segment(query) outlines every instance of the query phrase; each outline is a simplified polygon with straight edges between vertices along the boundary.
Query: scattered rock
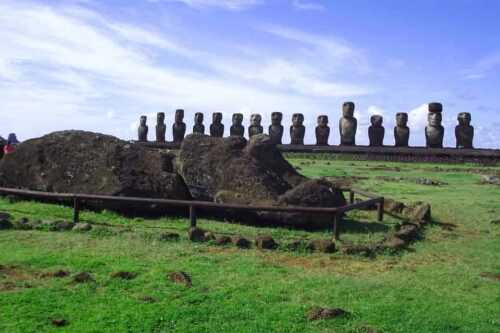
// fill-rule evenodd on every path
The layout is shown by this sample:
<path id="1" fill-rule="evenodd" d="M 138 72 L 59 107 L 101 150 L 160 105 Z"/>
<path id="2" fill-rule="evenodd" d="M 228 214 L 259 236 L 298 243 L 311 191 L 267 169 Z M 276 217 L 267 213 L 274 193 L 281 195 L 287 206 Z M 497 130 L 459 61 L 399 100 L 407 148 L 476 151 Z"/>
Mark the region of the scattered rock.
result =
<path id="1" fill-rule="evenodd" d="M 209 231 L 206 231 L 204 234 L 204 240 L 207 241 L 214 241 L 216 238 L 214 233 Z"/>
<path id="2" fill-rule="evenodd" d="M 82 283 L 95 282 L 94 278 L 87 272 L 83 272 L 76 274 L 73 278 L 73 282 L 78 283 Z"/>
<path id="3" fill-rule="evenodd" d="M 231 238 L 228 236 L 222 235 L 218 235 L 220 236 L 216 236 L 215 243 L 218 245 L 226 245 L 230 243 L 231 243 Z"/>
<path id="4" fill-rule="evenodd" d="M 14 228 L 20 230 L 30 230 L 34 229 L 33 224 L 31 224 L 29 219 L 25 217 L 21 218 L 14 223 Z"/>
<path id="5" fill-rule="evenodd" d="M 176 233 L 171 232 L 167 232 L 165 233 L 161 233 L 158 238 L 161 241 L 178 241 L 180 237 L 180 235 Z"/>
<path id="6" fill-rule="evenodd" d="M 482 175 L 481 178 L 481 183 L 483 184 L 500 185 L 500 178 L 499 176 L 491 175 Z"/>
<path id="7" fill-rule="evenodd" d="M 404 208 L 405 208 L 405 204 L 404 203 L 393 200 L 394 199 L 385 198 L 384 201 L 384 210 L 390 213 L 401 214 Z"/>
<path id="8" fill-rule="evenodd" d="M 342 309 L 338 308 L 331 309 L 327 308 L 321 308 L 317 307 L 310 310 L 307 315 L 308 320 L 313 321 L 317 320 L 321 320 L 334 319 L 340 317 L 346 317 L 350 315 L 350 313 Z"/>
<path id="9" fill-rule="evenodd" d="M 406 206 L 403 210 L 403 215 L 413 221 L 431 222 L 431 206 L 427 203 L 420 202 L 416 202 Z"/>
<path id="10" fill-rule="evenodd" d="M 260 236 L 256 237 L 255 241 L 257 248 L 262 249 L 266 249 L 271 250 L 277 248 L 278 245 L 271 236 Z"/>
<path id="11" fill-rule="evenodd" d="M 57 319 L 52 319 L 51 321 L 54 326 L 58 327 L 62 327 L 67 325 L 68 324 L 67 320 L 60 318 L 55 318 Z"/>
<path id="12" fill-rule="evenodd" d="M 352 255 L 359 255 L 366 256 L 368 257 L 373 255 L 373 254 L 374 249 L 370 247 L 371 246 L 346 244 L 341 246 L 341 251 L 343 254 Z"/>
<path id="13" fill-rule="evenodd" d="M 500 273 L 484 272 L 480 274 L 481 277 L 496 281 L 500 281 Z"/>
<path id="14" fill-rule="evenodd" d="M 191 227 L 188 231 L 188 239 L 193 242 L 204 242 L 205 240 L 205 230 L 195 227 Z"/>
<path id="15" fill-rule="evenodd" d="M 7 219 L 0 219 L 0 230 L 5 230 L 13 228 L 13 224 Z"/>
<path id="16" fill-rule="evenodd" d="M 395 236 L 393 236 L 389 238 L 382 243 L 382 247 L 383 249 L 396 250 L 400 250 L 406 248 L 407 244 L 404 240 Z"/>
<path id="17" fill-rule="evenodd" d="M 151 296 L 146 296 L 148 295 L 144 296 L 143 296 L 138 299 L 141 301 L 147 303 L 153 303 L 157 302 L 157 299 Z"/>
<path id="18" fill-rule="evenodd" d="M 177 272 L 173 272 L 169 274 L 169 277 L 170 281 L 171 281 L 178 284 L 183 284 L 187 287 L 190 288 L 192 285 L 192 280 L 190 276 L 186 273 L 181 271 Z"/>
<path id="19" fill-rule="evenodd" d="M 289 251 L 297 251 L 301 249 L 305 249 L 307 246 L 307 244 L 302 240 L 294 240 L 287 244 L 287 246 L 286 246 Z"/>
<path id="20" fill-rule="evenodd" d="M 49 231 L 67 231 L 72 230 L 75 225 L 74 223 L 67 221 L 54 221 L 54 222 L 49 224 Z"/>
<path id="21" fill-rule="evenodd" d="M 408 242 L 415 240 L 418 236 L 419 230 L 416 225 L 410 224 L 403 224 L 395 234 L 395 236 L 407 242 Z"/>
<path id="22" fill-rule="evenodd" d="M 130 280 L 134 279 L 137 275 L 136 273 L 125 271 L 117 271 L 119 272 L 114 272 L 111 274 L 111 278 L 117 278 L 125 280 Z"/>
<path id="23" fill-rule="evenodd" d="M 243 248 L 245 249 L 250 248 L 251 244 L 251 242 L 247 239 L 241 236 L 233 236 L 231 239 L 232 243 L 239 248 Z"/>
<path id="24" fill-rule="evenodd" d="M 310 241 L 307 245 L 307 249 L 318 252 L 327 253 L 331 253 L 335 252 L 335 242 L 334 244 L 331 240 L 317 239 L 319 240 L 314 240 Z"/>
<path id="25" fill-rule="evenodd" d="M 87 223 L 78 223 L 73 226 L 72 230 L 78 232 L 86 232 L 91 230 L 92 228 L 91 224 Z"/>
<path id="26" fill-rule="evenodd" d="M 57 270 L 53 272 L 44 273 L 43 272 L 42 277 L 49 277 L 58 278 L 62 278 L 66 277 L 70 275 L 70 272 L 65 270 Z"/>

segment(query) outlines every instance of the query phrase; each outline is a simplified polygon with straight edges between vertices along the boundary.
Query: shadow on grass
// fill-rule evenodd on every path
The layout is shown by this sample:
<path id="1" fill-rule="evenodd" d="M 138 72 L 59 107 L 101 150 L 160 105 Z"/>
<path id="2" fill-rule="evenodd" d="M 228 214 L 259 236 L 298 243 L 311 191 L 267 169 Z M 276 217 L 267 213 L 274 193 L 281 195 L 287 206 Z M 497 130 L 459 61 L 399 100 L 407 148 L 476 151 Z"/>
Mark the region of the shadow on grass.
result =
<path id="1" fill-rule="evenodd" d="M 354 233 L 358 234 L 365 233 L 374 233 L 387 232 L 392 228 L 385 224 L 377 222 L 364 222 L 348 218 L 344 218 L 340 226 L 340 231 L 343 233 Z"/>

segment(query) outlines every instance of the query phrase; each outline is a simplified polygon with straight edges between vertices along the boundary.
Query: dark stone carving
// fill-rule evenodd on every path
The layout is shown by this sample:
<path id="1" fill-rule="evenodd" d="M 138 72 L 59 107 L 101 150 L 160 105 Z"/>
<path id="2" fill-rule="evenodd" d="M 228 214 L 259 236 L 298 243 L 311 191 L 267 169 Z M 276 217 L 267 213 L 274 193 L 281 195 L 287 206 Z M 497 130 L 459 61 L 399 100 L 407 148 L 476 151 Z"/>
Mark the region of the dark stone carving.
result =
<path id="1" fill-rule="evenodd" d="M 203 113 L 199 113 L 199 112 L 195 114 L 194 120 L 193 133 L 200 134 L 205 134 L 205 127 L 203 124 L 204 117 Z"/>
<path id="2" fill-rule="evenodd" d="M 282 144 L 282 140 L 284 129 L 281 123 L 282 121 L 283 116 L 281 112 L 273 112 L 271 116 L 271 124 L 269 127 L 269 135 L 271 139 L 271 141 L 277 144 Z"/>
<path id="3" fill-rule="evenodd" d="M 210 126 L 210 136 L 215 137 L 223 137 L 224 133 L 224 126 L 222 123 L 222 113 L 218 112 L 214 112 L 212 116 L 212 123 Z"/>
<path id="4" fill-rule="evenodd" d="M 230 136 L 236 136 L 243 137 L 244 135 L 244 126 L 242 125 L 243 119 L 243 114 L 239 113 L 236 113 L 232 115 L 232 125 L 230 128 Z"/>
<path id="5" fill-rule="evenodd" d="M 156 141 L 161 143 L 165 142 L 165 140 L 166 126 L 164 121 L 165 119 L 165 115 L 163 112 L 159 112 L 157 115 L 156 135 Z"/>
<path id="6" fill-rule="evenodd" d="M 428 115 L 428 125 L 425 129 L 426 141 L 426 146 L 429 148 L 443 148 L 444 131 L 444 127 L 442 125 L 442 105 L 439 103 L 430 103 L 428 107 L 429 112 Z"/>
<path id="7" fill-rule="evenodd" d="M 303 114 L 299 113 L 297 113 L 292 115 L 292 126 L 290 126 L 290 130 L 291 144 L 296 145 L 304 145 L 305 128 L 303 125 L 304 118 Z"/>
<path id="8" fill-rule="evenodd" d="M 328 116 L 324 115 L 320 115 L 317 119 L 317 124 L 318 124 L 315 131 L 316 137 L 316 145 L 321 145 L 323 146 L 328 145 L 328 141 L 330 133 L 330 128 L 328 125 Z"/>
<path id="9" fill-rule="evenodd" d="M 145 116 L 141 116 L 140 119 L 140 124 L 138 130 L 138 141 L 145 142 L 147 142 L 148 128 L 148 127 L 146 123 L 147 121 L 147 117 Z"/>
<path id="10" fill-rule="evenodd" d="M 183 140 L 185 135 L 186 129 L 186 125 L 183 121 L 184 117 L 184 110 L 182 109 L 177 109 L 175 113 L 175 121 L 172 128 L 173 132 L 173 139 L 174 143 L 181 143 Z"/>
<path id="11" fill-rule="evenodd" d="M 253 136 L 264 133 L 263 132 L 263 127 L 261 126 L 261 122 L 262 118 L 260 114 L 252 114 L 251 117 L 251 124 L 248 129 L 249 136 L 250 138 Z"/>
<path id="12" fill-rule="evenodd" d="M 339 122 L 339 128 L 341 141 L 340 145 L 355 146 L 355 138 L 357 130 L 357 120 L 354 116 L 355 104 L 352 102 L 347 102 L 343 104 L 343 115 Z"/>
<path id="13" fill-rule="evenodd" d="M 369 128 L 369 139 L 370 143 L 369 145 L 373 147 L 377 146 L 378 147 L 383 146 L 383 142 L 385 133 L 385 129 L 382 125 L 383 121 L 383 117 L 379 115 L 372 115 L 370 120 L 372 125 Z"/>
<path id="14" fill-rule="evenodd" d="M 406 113 L 397 113 L 396 116 L 396 125 L 394 128 L 395 146 L 398 147 L 408 147 L 409 145 L 410 130 L 408 126 L 407 127 L 408 119 L 408 114 Z"/>
<path id="15" fill-rule="evenodd" d="M 474 127 L 470 125 L 471 121 L 471 114 L 467 112 L 459 113 L 457 118 L 459 123 L 455 128 L 456 144 L 456 148 L 474 149 L 473 148 Z"/>

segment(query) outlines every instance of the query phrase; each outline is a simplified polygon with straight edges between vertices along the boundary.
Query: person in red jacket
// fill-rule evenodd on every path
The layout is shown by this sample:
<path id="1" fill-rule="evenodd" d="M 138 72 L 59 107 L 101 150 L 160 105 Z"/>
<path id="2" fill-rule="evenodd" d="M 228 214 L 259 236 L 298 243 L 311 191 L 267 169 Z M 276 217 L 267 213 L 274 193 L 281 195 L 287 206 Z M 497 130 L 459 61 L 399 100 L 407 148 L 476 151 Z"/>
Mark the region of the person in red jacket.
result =
<path id="1" fill-rule="evenodd" d="M 17 139 L 16 135 L 14 133 L 10 133 L 8 137 L 7 144 L 3 147 L 4 155 L 7 155 L 14 152 L 15 151 L 15 147 L 19 142 Z"/>

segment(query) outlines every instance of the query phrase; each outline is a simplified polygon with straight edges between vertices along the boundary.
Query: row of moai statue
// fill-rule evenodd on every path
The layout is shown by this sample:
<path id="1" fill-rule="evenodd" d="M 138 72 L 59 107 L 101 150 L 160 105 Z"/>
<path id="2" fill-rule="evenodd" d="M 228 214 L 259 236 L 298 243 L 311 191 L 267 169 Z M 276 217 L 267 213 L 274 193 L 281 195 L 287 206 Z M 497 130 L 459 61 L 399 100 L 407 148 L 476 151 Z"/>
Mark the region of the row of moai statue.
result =
<path id="1" fill-rule="evenodd" d="M 426 146 L 430 148 L 443 148 L 444 130 L 442 123 L 442 105 L 438 103 L 430 103 L 428 109 L 428 125 L 425 129 Z M 346 146 L 352 146 L 356 145 L 357 120 L 354 116 L 355 104 L 347 101 L 343 106 L 343 113 L 339 122 L 340 144 Z M 470 113 L 463 112 L 458 115 L 458 125 L 455 130 L 457 148 L 473 148 L 474 128 L 470 125 L 471 119 Z M 395 147 L 409 147 L 410 129 L 407 125 L 408 113 L 397 113 L 394 131 Z M 379 115 L 372 115 L 371 120 L 371 125 L 368 130 L 370 146 L 383 146 L 385 131 L 383 124 L 383 117 Z M 292 124 L 290 128 L 291 145 L 303 145 L 305 136 L 304 115 L 297 113 L 292 116 Z M 271 124 L 268 129 L 268 133 L 272 141 L 278 144 L 282 143 L 284 128 L 282 124 L 283 116 L 281 112 L 273 112 L 271 116 Z M 316 145 L 327 145 L 330 134 L 327 115 L 320 115 L 317 119 L 317 126 L 315 130 L 316 140 Z M 184 121 L 184 110 L 180 109 L 175 111 L 175 121 L 172 127 L 173 139 L 174 143 L 180 143 L 184 138 L 186 131 L 186 125 Z M 222 113 L 215 112 L 212 116 L 212 123 L 209 129 L 210 136 L 217 137 L 223 137 L 224 129 L 222 122 Z M 232 117 L 232 125 L 230 129 L 230 136 L 244 136 L 243 114 L 235 113 Z M 252 114 L 248 131 L 248 137 L 263 133 L 262 118 L 260 114 Z M 156 137 L 156 142 L 165 142 L 166 127 L 165 122 L 165 114 L 161 111 L 157 114 Z M 193 133 L 205 134 L 204 117 L 203 113 L 196 113 L 194 119 Z M 146 116 L 141 116 L 138 132 L 139 141 L 147 142 L 148 129 Z"/>

